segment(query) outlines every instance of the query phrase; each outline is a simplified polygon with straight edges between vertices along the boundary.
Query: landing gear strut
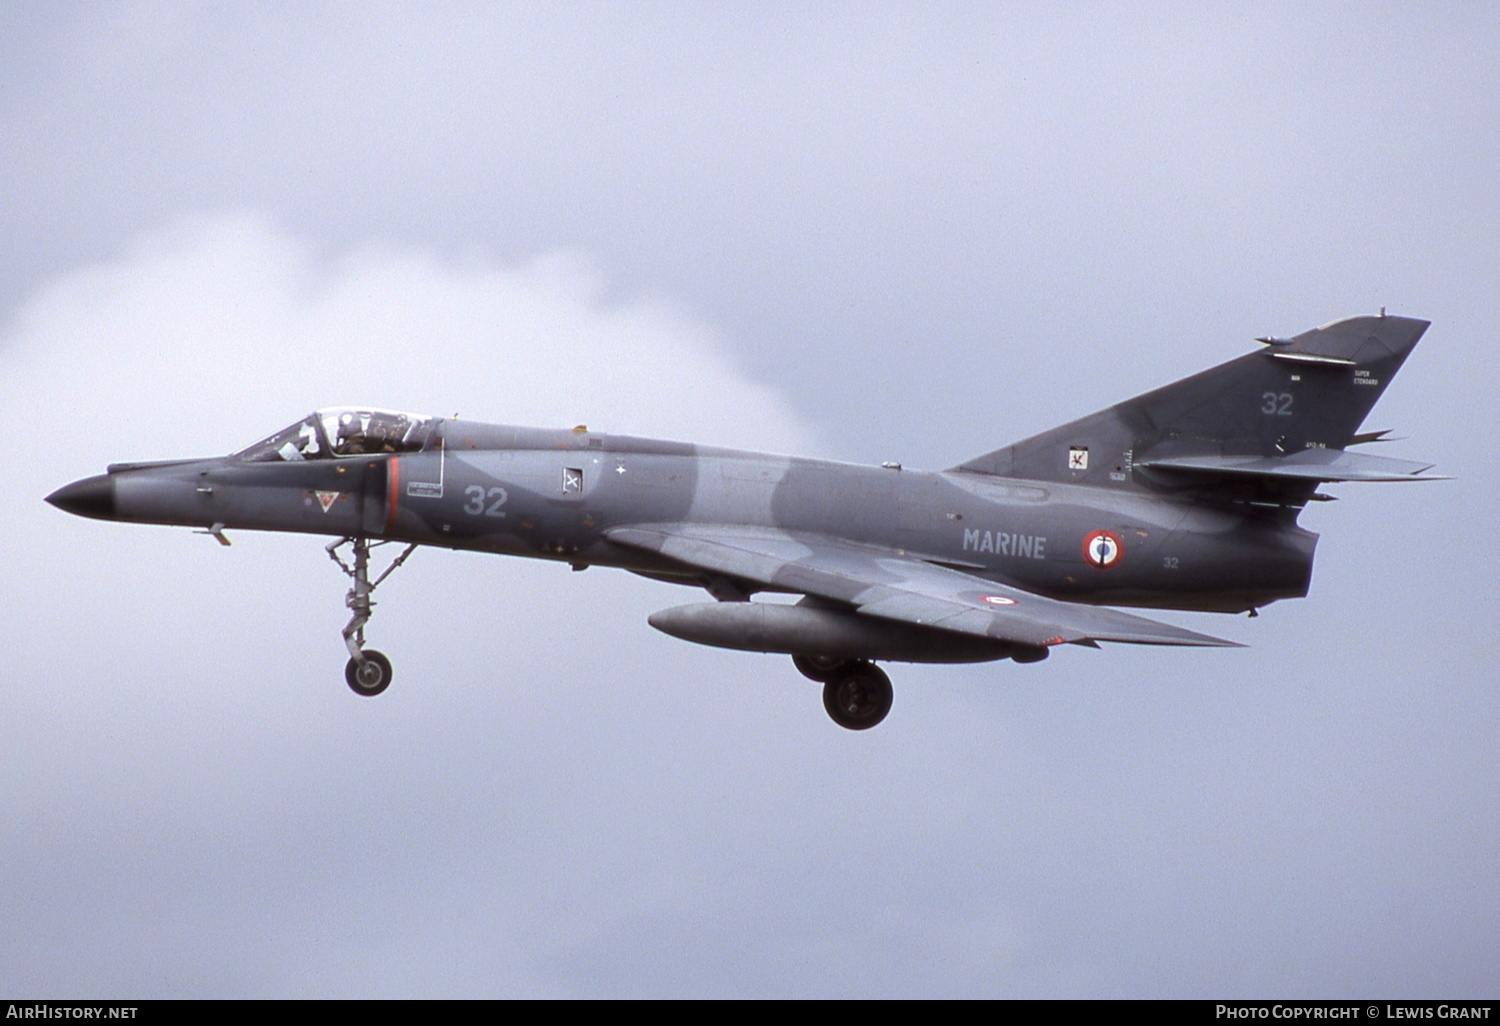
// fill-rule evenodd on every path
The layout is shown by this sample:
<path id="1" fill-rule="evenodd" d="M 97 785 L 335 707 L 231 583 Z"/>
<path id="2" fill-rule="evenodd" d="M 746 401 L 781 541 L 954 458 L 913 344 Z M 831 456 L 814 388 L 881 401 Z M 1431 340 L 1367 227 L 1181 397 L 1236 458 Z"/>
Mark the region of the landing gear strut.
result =
<path id="1" fill-rule="evenodd" d="M 372 583 L 369 577 L 369 554 L 372 547 L 368 539 L 361 537 L 345 537 L 325 547 L 330 557 L 354 582 L 345 599 L 346 606 L 354 613 L 341 634 L 351 655 L 345 670 L 346 683 L 355 693 L 365 697 L 373 697 L 385 691 L 392 679 L 392 668 L 389 659 L 379 651 L 365 649 L 364 627 L 370 618 L 374 603 L 371 596 L 376 587 L 401 565 L 418 546 L 411 543 Z M 346 544 L 352 545 L 353 566 L 346 564 L 337 551 Z"/>

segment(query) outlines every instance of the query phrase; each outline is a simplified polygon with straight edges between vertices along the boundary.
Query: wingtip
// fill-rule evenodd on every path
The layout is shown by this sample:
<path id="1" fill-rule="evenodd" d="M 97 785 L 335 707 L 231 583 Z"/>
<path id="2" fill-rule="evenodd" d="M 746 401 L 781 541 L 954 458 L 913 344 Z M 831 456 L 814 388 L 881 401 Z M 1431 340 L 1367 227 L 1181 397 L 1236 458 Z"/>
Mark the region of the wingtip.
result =
<path id="1" fill-rule="evenodd" d="M 1249 648 L 1247 644 L 1226 639 L 1211 635 L 1196 632 L 1192 632 L 1198 640 L 1196 644 L 1202 647 L 1237 648 Z"/>

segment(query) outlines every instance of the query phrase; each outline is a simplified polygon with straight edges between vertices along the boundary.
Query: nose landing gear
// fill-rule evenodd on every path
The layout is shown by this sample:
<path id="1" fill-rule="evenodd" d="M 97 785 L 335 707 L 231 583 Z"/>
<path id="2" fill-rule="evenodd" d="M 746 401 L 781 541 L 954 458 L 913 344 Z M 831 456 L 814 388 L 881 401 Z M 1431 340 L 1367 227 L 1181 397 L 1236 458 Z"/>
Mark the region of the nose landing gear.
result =
<path id="1" fill-rule="evenodd" d="M 355 582 L 344 599 L 353 616 L 341 633 L 352 658 L 346 663 L 345 678 L 348 685 L 355 693 L 364 697 L 373 697 L 385 691 L 392 679 L 392 667 L 389 659 L 379 651 L 365 648 L 364 627 L 370 618 L 374 603 L 371 596 L 376 587 L 401 565 L 418 546 L 412 543 L 372 582 L 369 576 L 369 554 L 372 547 L 368 539 L 361 537 L 345 537 L 326 546 L 330 558 Z M 346 544 L 352 545 L 353 565 L 347 564 L 337 551 Z"/>

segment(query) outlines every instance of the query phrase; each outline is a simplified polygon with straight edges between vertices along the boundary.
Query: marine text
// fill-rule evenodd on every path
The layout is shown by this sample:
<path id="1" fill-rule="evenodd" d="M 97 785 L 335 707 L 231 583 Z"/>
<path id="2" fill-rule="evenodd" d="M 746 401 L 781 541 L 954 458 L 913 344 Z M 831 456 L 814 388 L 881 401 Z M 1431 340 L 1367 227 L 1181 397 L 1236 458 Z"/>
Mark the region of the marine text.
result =
<path id="1" fill-rule="evenodd" d="M 965 529 L 963 533 L 963 550 L 990 553 L 1018 558 L 1045 559 L 1046 537 L 999 531 L 987 531 L 975 529 Z"/>

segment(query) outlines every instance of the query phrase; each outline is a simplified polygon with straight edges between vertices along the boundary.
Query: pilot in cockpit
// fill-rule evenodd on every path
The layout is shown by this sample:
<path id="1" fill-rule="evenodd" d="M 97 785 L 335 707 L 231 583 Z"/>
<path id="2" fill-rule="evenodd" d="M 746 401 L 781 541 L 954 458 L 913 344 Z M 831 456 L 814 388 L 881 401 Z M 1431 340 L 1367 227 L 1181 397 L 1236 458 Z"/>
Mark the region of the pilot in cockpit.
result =
<path id="1" fill-rule="evenodd" d="M 372 416 L 363 436 L 364 453 L 392 453 L 397 451 L 397 444 L 402 438 L 395 424 L 376 416 Z"/>
<path id="2" fill-rule="evenodd" d="M 346 412 L 339 419 L 338 437 L 333 444 L 337 455 L 357 455 L 366 453 L 365 434 L 360 422 L 360 418 L 354 413 Z"/>
<path id="3" fill-rule="evenodd" d="M 386 411 L 364 411 L 352 409 L 330 409 L 318 412 L 237 453 L 238 457 L 250 461 L 295 461 L 419 451 L 430 433 L 430 417 Z"/>

